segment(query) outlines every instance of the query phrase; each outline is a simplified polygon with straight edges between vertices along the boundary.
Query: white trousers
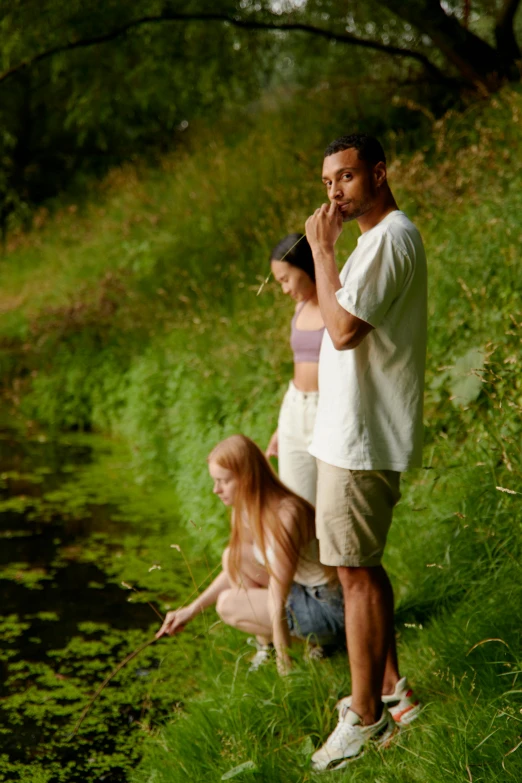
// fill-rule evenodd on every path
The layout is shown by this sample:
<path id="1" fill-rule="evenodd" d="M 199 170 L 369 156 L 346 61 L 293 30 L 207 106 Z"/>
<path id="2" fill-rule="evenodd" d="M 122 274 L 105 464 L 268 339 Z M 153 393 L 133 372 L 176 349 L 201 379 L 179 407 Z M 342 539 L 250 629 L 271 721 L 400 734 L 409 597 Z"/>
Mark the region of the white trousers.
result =
<path id="1" fill-rule="evenodd" d="M 281 481 L 292 490 L 315 506 L 316 498 L 317 472 L 316 459 L 307 451 L 311 443 L 318 402 L 318 392 L 303 392 L 297 389 L 291 380 L 280 410 L 278 426 L 278 470 Z"/>

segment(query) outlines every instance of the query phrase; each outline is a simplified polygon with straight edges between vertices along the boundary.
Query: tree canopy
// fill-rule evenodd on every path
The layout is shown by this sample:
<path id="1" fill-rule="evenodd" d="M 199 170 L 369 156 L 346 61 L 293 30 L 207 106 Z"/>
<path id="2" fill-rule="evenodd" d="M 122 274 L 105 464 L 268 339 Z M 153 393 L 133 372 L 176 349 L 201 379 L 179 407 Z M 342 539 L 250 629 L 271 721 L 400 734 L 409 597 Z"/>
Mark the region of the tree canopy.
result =
<path id="1" fill-rule="evenodd" d="M 210 122 L 228 105 L 248 105 L 269 85 L 318 79 L 323 74 L 350 70 L 363 76 L 366 59 L 379 56 L 390 72 L 394 71 L 455 92 L 462 87 L 492 91 L 507 79 L 520 78 L 517 11 L 521 0 L 368 0 L 364 2 L 324 0 L 216 0 L 211 4 L 173 0 L 91 0 L 87 3 L 76 0 L 2 0 L 0 30 L 3 44 L 0 66 L 0 224 L 4 226 L 9 213 L 52 196 L 83 171 L 96 172 L 148 150 L 162 150 L 178 143 L 187 124 L 202 115 Z"/>

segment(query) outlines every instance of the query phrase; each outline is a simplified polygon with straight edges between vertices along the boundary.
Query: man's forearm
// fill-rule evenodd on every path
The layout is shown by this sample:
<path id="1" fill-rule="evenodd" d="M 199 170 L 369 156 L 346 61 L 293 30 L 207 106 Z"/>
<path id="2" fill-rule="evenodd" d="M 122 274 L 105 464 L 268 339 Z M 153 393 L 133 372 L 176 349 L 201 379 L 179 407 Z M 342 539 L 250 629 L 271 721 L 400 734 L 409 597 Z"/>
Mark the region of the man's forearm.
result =
<path id="1" fill-rule="evenodd" d="M 320 309 L 326 328 L 334 346 L 338 350 L 350 350 L 357 347 L 373 328 L 370 324 L 362 320 L 346 310 L 339 304 L 336 294 L 342 287 L 336 263 L 334 248 L 319 248 L 313 249 L 318 297 Z"/>
<path id="2" fill-rule="evenodd" d="M 333 247 L 331 249 L 321 248 L 313 249 L 319 306 L 326 328 L 335 347 L 339 349 L 344 347 L 350 324 L 350 314 L 340 306 L 335 293 L 342 287 L 335 258 L 335 253 Z"/>

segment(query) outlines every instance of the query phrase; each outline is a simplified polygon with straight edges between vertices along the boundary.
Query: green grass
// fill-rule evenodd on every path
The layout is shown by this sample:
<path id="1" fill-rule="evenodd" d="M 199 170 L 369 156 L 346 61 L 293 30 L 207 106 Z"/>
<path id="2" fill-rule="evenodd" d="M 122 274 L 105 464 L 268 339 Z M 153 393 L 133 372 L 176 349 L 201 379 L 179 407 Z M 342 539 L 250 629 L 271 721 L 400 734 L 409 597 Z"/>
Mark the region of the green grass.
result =
<path id="1" fill-rule="evenodd" d="M 192 533 L 194 554 L 208 546 L 216 563 L 228 530 L 224 514 L 211 494 L 204 460 L 212 445 L 233 431 L 243 431 L 263 446 L 276 423 L 278 405 L 292 369 L 287 345 L 290 305 L 269 285 L 258 299 L 255 291 L 266 273 L 269 248 L 287 231 L 295 231 L 323 197 L 318 181 L 321 149 L 348 113 L 346 107 L 323 128 L 318 113 L 307 124 L 288 122 L 289 112 L 268 111 L 232 145 L 206 134 L 182 160 L 165 160 L 164 171 L 118 171 L 80 212 L 42 218 L 42 228 L 14 239 L 0 276 L 3 391 L 15 411 L 49 428 L 96 429 L 127 441 L 133 448 L 133 476 L 144 485 L 171 486 L 181 523 Z M 397 624 L 401 665 L 427 706 L 424 715 L 382 755 L 370 754 L 347 771 L 323 779 L 423 782 L 519 780 L 522 774 L 520 657 L 521 573 L 521 450 L 522 376 L 520 372 L 520 241 L 522 146 L 518 131 L 522 109 L 521 92 L 512 89 L 437 121 L 412 155 L 398 154 L 389 170 L 401 206 L 415 219 L 425 239 L 430 271 L 430 327 L 425 415 L 425 469 L 407 476 L 385 556 L 397 597 Z M 170 724 L 146 737 L 144 762 L 132 777 L 136 783 L 172 783 L 179 780 L 213 781 L 247 761 L 234 780 L 307 781 L 309 755 L 332 727 L 334 702 L 351 687 L 343 656 L 309 666 L 298 661 L 294 675 L 283 681 L 270 669 L 247 677 L 243 636 L 216 625 L 200 641 L 197 673 L 200 696 L 188 701 Z M 340 260 L 355 245 L 356 227 L 350 226 L 339 243 Z"/>
<path id="2" fill-rule="evenodd" d="M 446 471 L 430 471 L 424 483 L 409 480 L 393 527 L 386 561 L 398 596 L 397 627 L 402 671 L 407 674 L 426 707 L 418 721 L 402 732 L 390 749 L 380 754 L 373 752 L 345 772 L 323 776 L 327 779 L 393 781 L 478 781 L 519 780 L 522 767 L 520 752 L 512 751 L 520 741 L 522 700 L 520 611 L 522 607 L 520 527 L 521 498 L 497 491 L 483 467 L 447 477 Z M 334 726 L 336 700 L 350 691 L 345 656 L 305 665 L 296 650 L 296 671 L 284 681 L 268 668 L 254 675 L 247 674 L 246 646 L 234 664 L 233 652 L 221 637 L 207 637 L 199 697 L 148 742 L 146 757 L 133 781 L 163 783 L 186 780 L 219 781 L 226 772 L 250 761 L 256 767 L 238 774 L 238 780 L 302 781 L 315 779 L 308 767 L 310 755 Z"/>

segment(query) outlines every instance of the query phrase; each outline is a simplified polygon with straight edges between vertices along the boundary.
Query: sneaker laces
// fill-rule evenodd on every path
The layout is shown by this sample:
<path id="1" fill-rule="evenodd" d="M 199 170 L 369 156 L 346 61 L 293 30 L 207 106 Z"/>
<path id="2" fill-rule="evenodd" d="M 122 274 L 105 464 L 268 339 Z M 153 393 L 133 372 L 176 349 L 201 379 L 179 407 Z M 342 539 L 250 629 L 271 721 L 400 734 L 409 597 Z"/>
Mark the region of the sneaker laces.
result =
<path id="1" fill-rule="evenodd" d="M 344 746 L 346 738 L 355 733 L 355 725 L 350 722 L 345 721 L 345 717 L 349 709 L 346 705 L 342 710 L 339 717 L 338 724 L 328 739 L 326 744 L 342 749 Z M 358 716 L 354 713 L 353 713 L 358 721 L 359 720 Z"/>

